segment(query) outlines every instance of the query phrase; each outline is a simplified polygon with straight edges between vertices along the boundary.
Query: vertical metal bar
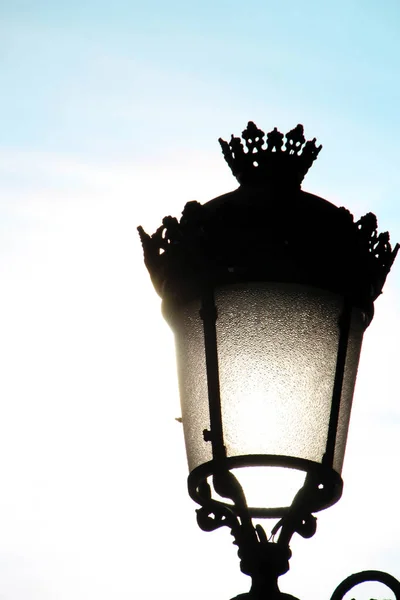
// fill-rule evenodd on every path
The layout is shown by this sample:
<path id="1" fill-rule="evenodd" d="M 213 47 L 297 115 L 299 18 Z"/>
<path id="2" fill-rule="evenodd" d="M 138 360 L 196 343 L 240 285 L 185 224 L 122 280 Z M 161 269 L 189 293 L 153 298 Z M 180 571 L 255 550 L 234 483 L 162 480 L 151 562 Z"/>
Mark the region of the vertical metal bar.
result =
<path id="1" fill-rule="evenodd" d="M 341 398 L 348 345 L 352 314 L 352 304 L 349 298 L 345 298 L 342 313 L 339 322 L 339 338 L 336 368 L 333 390 L 330 416 L 327 439 L 326 452 L 323 458 L 323 464 L 332 467 L 333 465 L 337 430 L 339 418 Z"/>
<path id="2" fill-rule="evenodd" d="M 226 459 L 226 450 L 224 445 L 219 378 L 219 372 L 216 329 L 217 313 L 217 308 L 215 304 L 214 293 L 213 288 L 207 288 L 202 295 L 202 303 L 200 311 L 200 315 L 203 321 L 207 378 L 208 393 L 209 401 L 210 427 L 210 432 L 204 431 L 205 441 L 211 441 L 214 460 L 218 461 Z"/>

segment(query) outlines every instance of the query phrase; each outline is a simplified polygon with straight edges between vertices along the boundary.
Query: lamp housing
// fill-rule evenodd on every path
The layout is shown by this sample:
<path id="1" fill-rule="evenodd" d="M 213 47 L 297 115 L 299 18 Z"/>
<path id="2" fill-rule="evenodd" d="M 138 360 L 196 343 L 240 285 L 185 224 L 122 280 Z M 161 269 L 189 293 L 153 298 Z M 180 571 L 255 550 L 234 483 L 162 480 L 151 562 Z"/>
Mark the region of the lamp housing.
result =
<path id="1" fill-rule="evenodd" d="M 391 248 L 388 233 L 378 233 L 376 216 L 370 212 L 356 221 L 348 210 L 301 189 L 301 181 L 320 151 L 313 140 L 306 142 L 301 124 L 284 137 L 276 128 L 265 136 L 251 121 L 239 139 L 232 136 L 230 143 L 220 140 L 224 156 L 241 186 L 202 205 L 195 201 L 187 203 L 179 220 L 166 216 L 158 230 L 151 236 L 139 228 L 146 264 L 154 285 L 162 300 L 162 311 L 175 335 L 182 416 L 189 469 L 189 494 L 199 504 L 198 521 L 203 530 L 229 523 L 229 513 L 243 522 L 252 517 L 289 518 L 295 505 L 310 514 L 334 504 L 340 497 L 342 490 L 341 474 L 363 333 L 373 318 L 374 302 L 379 295 L 399 247 Z M 290 529 L 308 536 L 313 528 L 311 519 L 301 517 Z M 246 567 L 242 551 L 242 570 L 257 578 L 253 568 Z M 276 573 L 284 572 L 287 557 L 282 559 Z M 263 535 L 257 529 L 258 543 Z"/>

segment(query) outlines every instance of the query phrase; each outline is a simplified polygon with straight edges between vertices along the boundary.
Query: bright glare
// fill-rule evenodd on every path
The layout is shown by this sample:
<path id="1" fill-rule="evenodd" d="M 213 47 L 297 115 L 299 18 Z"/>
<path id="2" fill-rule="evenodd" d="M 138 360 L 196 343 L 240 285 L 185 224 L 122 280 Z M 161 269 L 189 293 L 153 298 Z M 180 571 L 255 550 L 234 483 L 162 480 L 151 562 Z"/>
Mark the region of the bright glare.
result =
<path id="1" fill-rule="evenodd" d="M 303 485 L 305 477 L 305 473 L 299 470 L 277 467 L 255 467 L 246 469 L 235 469 L 233 471 L 240 482 L 245 492 L 247 500 L 249 506 L 256 507 L 287 507 L 291 505 L 295 495 Z"/>

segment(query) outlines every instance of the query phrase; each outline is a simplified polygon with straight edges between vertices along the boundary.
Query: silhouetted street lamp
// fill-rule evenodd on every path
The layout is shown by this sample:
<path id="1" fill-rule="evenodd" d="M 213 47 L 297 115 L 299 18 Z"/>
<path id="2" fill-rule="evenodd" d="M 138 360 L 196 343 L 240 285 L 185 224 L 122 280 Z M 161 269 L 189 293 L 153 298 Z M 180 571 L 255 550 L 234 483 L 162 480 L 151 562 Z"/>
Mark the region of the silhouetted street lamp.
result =
<path id="1" fill-rule="evenodd" d="M 232 137 L 229 143 L 220 139 L 223 154 L 241 187 L 201 205 L 197 201 L 186 204 L 180 220 L 166 216 L 160 228 L 150 237 L 139 227 L 146 263 L 154 285 L 162 299 L 163 314 L 175 333 L 183 424 L 190 473 L 188 483 L 190 496 L 201 506 L 196 512 L 199 526 L 207 532 L 228 525 L 237 544 L 242 572 L 252 577 L 251 593 L 242 596 L 253 599 L 286 598 L 278 589 L 277 578 L 289 569 L 290 539 L 294 533 L 311 538 L 317 527 L 313 513 L 336 503 L 342 492 L 341 472 L 363 333 L 373 318 L 374 306 L 400 246 L 391 249 L 388 233 L 378 234 L 376 217 L 370 212 L 355 223 L 351 213 L 301 189 L 301 182 L 322 148 L 313 141 L 305 141 L 301 124 L 284 136 L 276 128 L 265 136 L 251 121 L 240 138 Z M 269 540 L 260 525 L 254 526 L 251 518 L 278 518 Z M 389 583 L 399 599 L 399 583 L 392 577 Z"/>

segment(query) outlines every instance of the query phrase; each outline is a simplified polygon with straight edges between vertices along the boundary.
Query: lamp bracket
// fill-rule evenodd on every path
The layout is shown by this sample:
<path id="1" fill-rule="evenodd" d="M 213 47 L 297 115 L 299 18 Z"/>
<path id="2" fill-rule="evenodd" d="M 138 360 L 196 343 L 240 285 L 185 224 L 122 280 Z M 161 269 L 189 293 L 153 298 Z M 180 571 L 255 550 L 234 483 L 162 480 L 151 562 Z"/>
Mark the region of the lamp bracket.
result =
<path id="1" fill-rule="evenodd" d="M 311 537 L 316 532 L 316 519 L 312 514 L 314 503 L 313 499 L 320 489 L 320 482 L 315 473 L 308 473 L 304 484 L 295 497 L 291 506 L 286 514 L 273 529 L 271 539 L 268 538 L 262 526 L 258 524 L 254 527 L 242 488 L 236 477 L 221 463 L 212 476 L 214 490 L 221 496 L 232 501 L 232 506 L 219 502 L 212 497 L 211 487 L 206 478 L 199 485 L 203 501 L 202 507 L 196 511 L 198 524 L 203 531 L 211 531 L 227 525 L 234 539 L 234 543 L 238 548 L 241 571 L 252 577 L 252 585 L 251 598 L 280 596 L 277 584 L 278 577 L 288 571 L 291 552 L 289 545 L 292 535 L 297 532 L 303 537 Z M 275 542 L 274 537 L 280 529 L 279 539 Z"/>
<path id="2" fill-rule="evenodd" d="M 221 471 L 213 476 L 214 487 L 219 494 L 235 502 L 232 507 L 220 503 L 212 498 L 210 486 L 206 480 L 201 484 L 203 497 L 207 496 L 207 502 L 197 511 L 197 520 L 199 527 L 205 531 L 211 531 L 223 526 L 228 526 L 234 539 L 234 543 L 238 548 L 238 555 L 240 559 L 240 566 L 243 573 L 252 577 L 253 586 L 263 590 L 263 595 L 268 596 L 277 591 L 277 578 L 288 571 L 291 552 L 288 546 L 278 542 L 269 541 L 262 526 L 258 524 L 254 527 L 249 514 L 242 488 L 233 474 L 228 471 Z"/>

